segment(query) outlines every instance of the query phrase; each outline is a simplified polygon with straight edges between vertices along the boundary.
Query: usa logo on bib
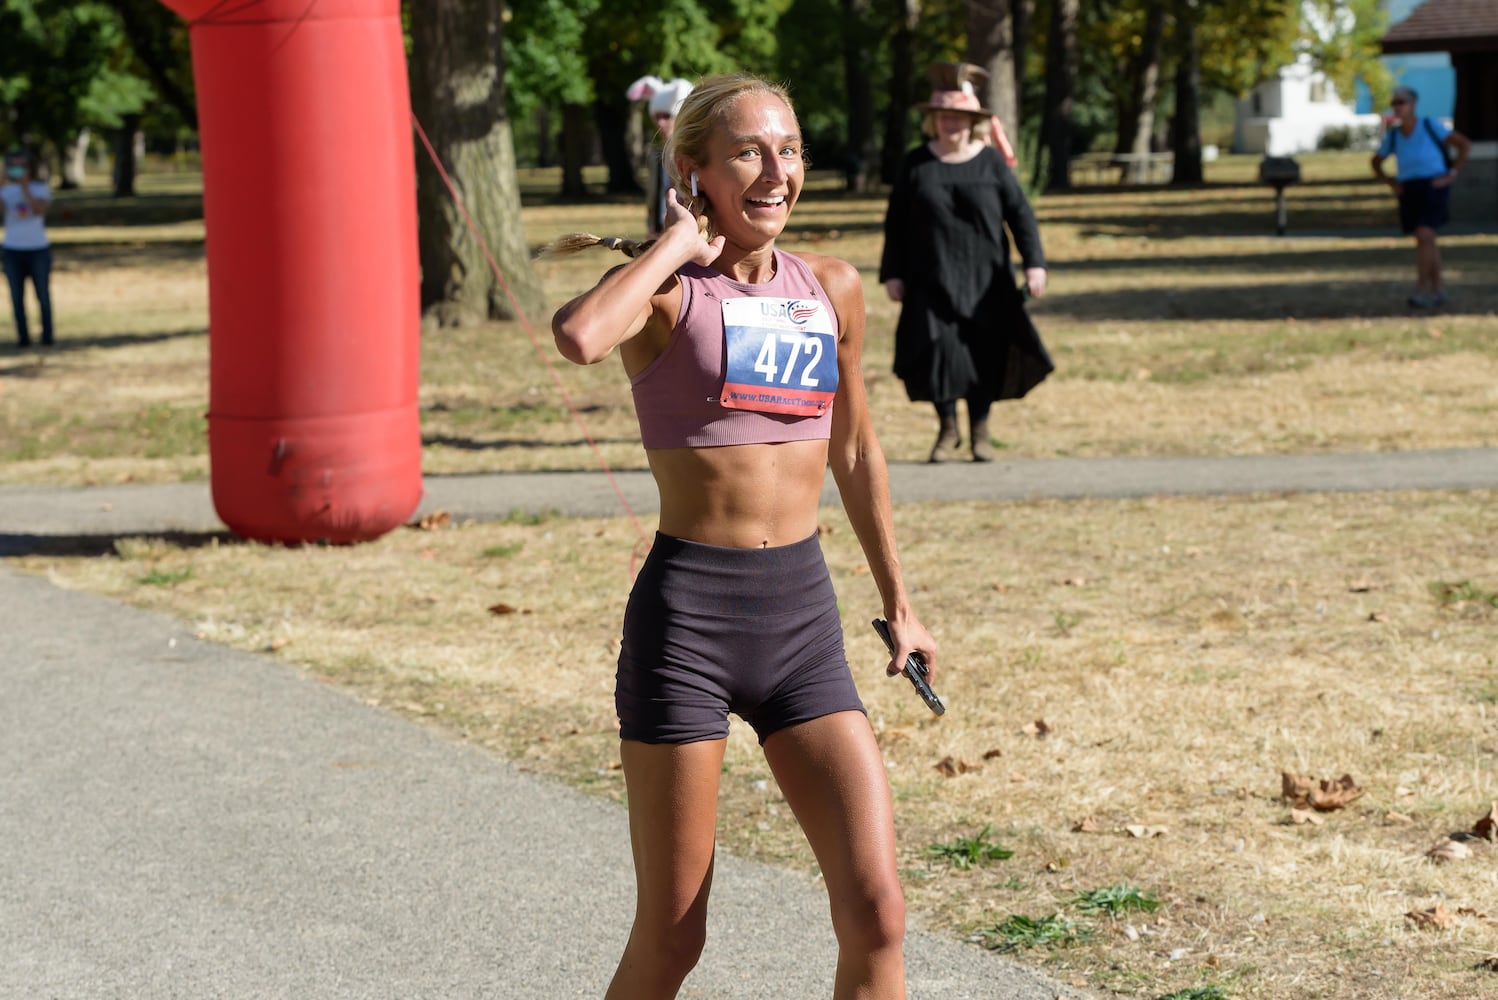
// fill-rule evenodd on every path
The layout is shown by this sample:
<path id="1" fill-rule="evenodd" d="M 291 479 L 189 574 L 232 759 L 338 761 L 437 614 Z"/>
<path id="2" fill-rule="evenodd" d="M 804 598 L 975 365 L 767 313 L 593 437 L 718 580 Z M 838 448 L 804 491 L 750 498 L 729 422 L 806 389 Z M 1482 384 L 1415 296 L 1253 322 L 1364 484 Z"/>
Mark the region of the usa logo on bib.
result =
<path id="1" fill-rule="evenodd" d="M 818 299 L 754 298 L 723 299 L 726 375 L 720 398 L 722 407 L 792 415 L 819 416 L 831 405 L 838 386 L 836 340 L 829 312 Z"/>

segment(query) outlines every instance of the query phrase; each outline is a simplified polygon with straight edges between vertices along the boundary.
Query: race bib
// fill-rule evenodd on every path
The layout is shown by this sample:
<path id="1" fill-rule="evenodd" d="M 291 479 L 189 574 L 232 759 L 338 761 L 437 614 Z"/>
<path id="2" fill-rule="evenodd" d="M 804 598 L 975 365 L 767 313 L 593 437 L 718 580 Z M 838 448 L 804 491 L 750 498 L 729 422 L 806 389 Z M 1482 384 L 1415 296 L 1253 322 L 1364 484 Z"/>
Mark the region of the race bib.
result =
<path id="1" fill-rule="evenodd" d="M 726 375 L 719 397 L 722 407 L 792 415 L 819 416 L 831 405 L 838 386 L 836 339 L 829 310 L 818 299 L 755 298 L 723 299 Z"/>

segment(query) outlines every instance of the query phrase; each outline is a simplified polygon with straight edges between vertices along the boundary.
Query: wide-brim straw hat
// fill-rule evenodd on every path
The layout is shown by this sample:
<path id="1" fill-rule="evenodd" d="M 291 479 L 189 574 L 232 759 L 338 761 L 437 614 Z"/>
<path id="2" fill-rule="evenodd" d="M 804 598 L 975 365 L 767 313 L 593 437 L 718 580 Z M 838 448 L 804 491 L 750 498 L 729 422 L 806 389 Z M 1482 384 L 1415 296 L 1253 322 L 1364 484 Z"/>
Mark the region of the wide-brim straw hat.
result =
<path id="1" fill-rule="evenodd" d="M 984 106 L 978 95 L 979 88 L 986 88 L 990 76 L 981 66 L 963 62 L 956 63 L 945 62 L 932 64 L 927 70 L 932 89 L 929 100 L 915 104 L 915 108 L 923 114 L 941 111 L 954 111 L 967 113 L 980 118 L 991 118 L 995 113 Z"/>

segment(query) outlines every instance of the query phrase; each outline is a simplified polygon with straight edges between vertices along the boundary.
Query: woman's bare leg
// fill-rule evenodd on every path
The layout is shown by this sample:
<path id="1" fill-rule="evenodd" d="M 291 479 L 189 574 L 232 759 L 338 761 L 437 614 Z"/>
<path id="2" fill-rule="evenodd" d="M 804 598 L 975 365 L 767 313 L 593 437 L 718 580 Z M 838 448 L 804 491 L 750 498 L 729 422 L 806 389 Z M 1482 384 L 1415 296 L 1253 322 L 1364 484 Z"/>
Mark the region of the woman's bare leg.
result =
<path id="1" fill-rule="evenodd" d="M 902 950 L 905 925 L 904 897 L 898 880 L 891 800 L 883 761 L 866 716 L 850 710 L 786 728 L 770 736 L 765 743 L 766 757 L 783 793 L 805 832 L 822 869 L 828 889 L 839 953 L 833 1000 L 902 1000 L 906 996 Z"/>
<path id="2" fill-rule="evenodd" d="M 696 964 L 705 940 L 707 904 L 713 870 L 718 784 L 726 740 L 722 739 L 677 745 L 661 745 L 622 741 L 621 755 L 627 790 L 631 840 L 637 889 L 636 915 L 626 948 L 606 995 L 607 1000 L 668 1000 L 675 997 L 683 980 Z"/>

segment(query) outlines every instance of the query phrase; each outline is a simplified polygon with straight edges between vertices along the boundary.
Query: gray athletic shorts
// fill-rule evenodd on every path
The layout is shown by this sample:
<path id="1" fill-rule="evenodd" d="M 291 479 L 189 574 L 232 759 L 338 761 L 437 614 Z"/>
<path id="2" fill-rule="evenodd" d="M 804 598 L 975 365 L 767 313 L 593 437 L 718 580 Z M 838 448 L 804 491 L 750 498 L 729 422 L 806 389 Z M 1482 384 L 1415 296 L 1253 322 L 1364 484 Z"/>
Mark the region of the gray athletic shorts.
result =
<path id="1" fill-rule="evenodd" d="M 761 744 L 772 734 L 791 725 L 846 710 L 865 711 L 847 663 L 836 599 L 817 536 L 775 549 L 745 549 L 713 546 L 658 534 L 633 587 L 626 610 L 615 697 L 622 739 L 651 743 L 679 744 L 726 737 L 730 710 L 751 724 Z"/>

